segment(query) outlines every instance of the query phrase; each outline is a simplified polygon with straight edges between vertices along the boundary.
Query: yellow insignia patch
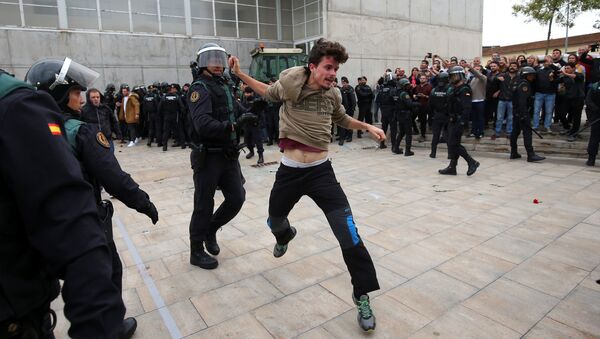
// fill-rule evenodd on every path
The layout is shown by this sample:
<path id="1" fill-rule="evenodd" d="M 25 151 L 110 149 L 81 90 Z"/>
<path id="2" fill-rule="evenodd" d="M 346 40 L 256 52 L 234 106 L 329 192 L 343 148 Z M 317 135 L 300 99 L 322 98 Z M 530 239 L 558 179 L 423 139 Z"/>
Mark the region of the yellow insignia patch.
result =
<path id="1" fill-rule="evenodd" d="M 197 91 L 195 91 L 191 93 L 190 97 L 190 101 L 193 103 L 194 103 L 198 101 L 200 97 L 200 93 Z"/>
<path id="2" fill-rule="evenodd" d="M 102 132 L 98 132 L 96 136 L 96 139 L 99 144 L 105 148 L 110 148 L 110 145 L 107 139 L 103 133 Z"/>

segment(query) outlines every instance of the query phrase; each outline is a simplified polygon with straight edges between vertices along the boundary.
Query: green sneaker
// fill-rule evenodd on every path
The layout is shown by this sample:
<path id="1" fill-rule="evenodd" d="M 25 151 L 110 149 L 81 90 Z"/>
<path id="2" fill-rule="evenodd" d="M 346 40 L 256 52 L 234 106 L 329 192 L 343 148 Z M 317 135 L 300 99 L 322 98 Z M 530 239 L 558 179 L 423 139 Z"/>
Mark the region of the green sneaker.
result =
<path id="1" fill-rule="evenodd" d="M 354 302 L 357 307 L 358 311 L 357 320 L 359 325 L 363 331 L 367 332 L 374 331 L 376 326 L 376 319 L 370 306 L 370 301 L 368 295 L 361 295 L 359 300 L 357 300 L 353 293 L 352 297 Z"/>
<path id="2" fill-rule="evenodd" d="M 276 243 L 274 247 L 273 253 L 274 257 L 278 258 L 282 256 L 286 253 L 288 247 L 288 243 L 295 237 L 297 232 L 295 228 L 292 226 L 290 226 L 291 233 L 288 237 L 285 242 L 285 244 L 282 244 Z"/>

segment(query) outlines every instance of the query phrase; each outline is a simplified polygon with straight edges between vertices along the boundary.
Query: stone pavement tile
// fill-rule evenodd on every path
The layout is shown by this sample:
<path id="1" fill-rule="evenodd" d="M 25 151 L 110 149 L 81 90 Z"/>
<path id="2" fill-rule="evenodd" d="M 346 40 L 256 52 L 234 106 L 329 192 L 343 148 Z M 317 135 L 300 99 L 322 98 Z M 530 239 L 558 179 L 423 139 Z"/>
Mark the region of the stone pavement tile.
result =
<path id="1" fill-rule="evenodd" d="M 470 234 L 461 232 L 453 229 L 449 229 L 436 234 L 422 241 L 418 242 L 419 245 L 428 248 L 440 251 L 446 254 L 450 257 L 453 257 L 466 251 L 478 245 L 487 239 L 487 237 L 477 236 Z"/>
<path id="2" fill-rule="evenodd" d="M 286 295 L 290 294 L 327 279 L 342 272 L 340 268 L 318 256 L 311 256 L 292 263 L 281 266 L 270 271 L 264 272 L 263 276 L 276 287 Z"/>
<path id="3" fill-rule="evenodd" d="M 569 230 L 565 228 L 557 225 L 543 223 L 535 221 L 528 220 L 506 231 L 505 234 L 513 236 L 533 242 L 545 245 L 555 240 Z"/>
<path id="4" fill-rule="evenodd" d="M 261 229 L 253 234 L 243 236 L 236 239 L 230 240 L 226 242 L 228 248 L 236 255 L 243 255 L 264 248 L 268 248 L 274 246 L 274 237 L 271 232 L 270 232 L 265 229 Z"/>
<path id="5" fill-rule="evenodd" d="M 416 218 L 423 217 L 430 214 L 430 213 L 438 210 L 440 208 L 437 206 L 433 206 L 429 203 L 425 201 L 417 201 L 401 206 L 402 213 Z"/>
<path id="6" fill-rule="evenodd" d="M 135 338 L 142 338 L 157 339 L 170 338 L 171 336 L 158 310 L 154 310 L 152 311 L 136 317 L 138 324 L 137 329 L 135 333 Z"/>
<path id="7" fill-rule="evenodd" d="M 228 226 L 232 226 L 236 229 L 247 235 L 251 235 L 260 232 L 265 231 L 263 230 L 269 231 L 269 229 L 266 221 L 268 217 L 264 217 L 253 219 L 239 220 L 237 216 L 235 217 L 231 223 L 225 226 L 226 229 Z"/>
<path id="8" fill-rule="evenodd" d="M 596 231 L 597 227 L 585 224 L 580 224 L 570 230 L 557 240 L 539 252 L 539 254 L 554 260 L 589 271 L 593 270 L 600 262 L 600 251 L 597 250 L 600 248 L 600 232 Z"/>
<path id="9" fill-rule="evenodd" d="M 600 336 L 600 291 L 590 289 L 583 287 L 579 287 L 566 298 L 548 314 L 549 318 L 576 329 L 584 333 L 589 336 Z"/>
<path id="10" fill-rule="evenodd" d="M 584 221 L 585 223 L 593 225 L 600 226 L 600 211 L 598 211 L 591 215 L 586 219 Z"/>
<path id="11" fill-rule="evenodd" d="M 504 206 L 499 206 L 489 211 L 490 213 L 499 215 L 505 217 L 506 219 L 510 219 L 514 222 L 518 221 L 518 223 L 522 222 L 538 212 L 519 207 L 503 205 Z"/>
<path id="12" fill-rule="evenodd" d="M 460 219 L 457 218 L 453 220 L 449 217 L 440 215 L 437 215 L 437 213 L 432 213 L 425 216 L 414 219 L 404 224 L 404 225 L 429 234 L 434 234 L 439 233 L 445 230 L 453 227 L 459 223 Z"/>
<path id="13" fill-rule="evenodd" d="M 337 339 L 336 337 L 328 332 L 322 327 L 317 327 L 296 337 L 296 339 Z"/>
<path id="14" fill-rule="evenodd" d="M 581 222 L 588 214 L 581 213 L 572 211 L 568 211 L 561 209 L 552 209 L 552 211 L 544 211 L 531 217 L 529 221 L 538 221 L 544 224 L 548 224 L 560 226 L 566 228 L 571 228 Z"/>
<path id="15" fill-rule="evenodd" d="M 208 328 L 205 322 L 198 313 L 196 309 L 190 300 L 186 300 L 167 306 L 176 324 L 180 331 L 183 336 L 187 336 L 193 333 L 195 333 L 203 329 Z"/>
<path id="16" fill-rule="evenodd" d="M 276 338 L 289 338 L 305 332 L 328 321 L 349 310 L 351 307 L 320 286 L 316 285 L 287 296 L 272 303 L 263 306 L 252 312 L 258 321 Z"/>
<path id="17" fill-rule="evenodd" d="M 271 339 L 274 337 L 250 314 L 246 313 L 238 317 L 219 324 L 220 325 L 213 326 L 187 337 L 189 339 L 207 339 L 220 338 L 243 339 Z"/>
<path id="18" fill-rule="evenodd" d="M 430 234 L 405 225 L 402 225 L 393 227 L 365 237 L 363 238 L 390 251 L 396 251 L 411 244 L 415 243 L 430 236 Z"/>
<path id="19" fill-rule="evenodd" d="M 583 339 L 589 339 L 595 337 L 578 330 L 556 321 L 547 317 L 543 319 L 534 327 L 522 338 L 527 339 L 535 339 L 558 338 Z"/>
<path id="20" fill-rule="evenodd" d="M 409 338 L 413 339 L 430 338 L 448 338 L 483 339 L 492 338 L 505 339 L 520 338 L 520 334 L 468 308 L 459 305 L 449 311 L 445 314 L 434 321 Z"/>
<path id="21" fill-rule="evenodd" d="M 580 200 L 576 202 L 567 200 L 553 206 L 557 209 L 561 209 L 565 211 L 569 211 L 587 214 L 589 215 L 598 211 L 598 205 L 593 201 L 584 201 Z"/>
<path id="22" fill-rule="evenodd" d="M 258 275 L 207 292 L 201 295 L 191 298 L 191 301 L 209 327 L 238 316 L 282 297 L 284 296 L 262 276 Z"/>
<path id="23" fill-rule="evenodd" d="M 478 291 L 478 289 L 435 270 L 431 270 L 387 292 L 386 295 L 391 297 L 423 315 L 431 321 L 442 315 L 457 304 L 470 297 Z"/>
<path id="24" fill-rule="evenodd" d="M 301 235 L 296 237 L 293 241 L 288 244 L 288 250 L 285 255 L 284 259 L 289 262 L 296 261 L 300 259 L 315 255 L 320 255 L 321 253 L 333 248 L 339 247 L 337 240 L 332 234 L 331 230 L 324 230 L 325 234 L 331 234 L 333 238 L 331 241 L 325 240 L 324 238 L 317 235 Z M 272 239 L 270 244 L 265 249 L 272 253 L 273 247 L 275 243 L 275 238 L 271 235 Z M 275 259 L 276 260 L 280 260 L 283 258 Z"/>
<path id="25" fill-rule="evenodd" d="M 581 284 L 580 286 L 588 288 L 600 292 L 600 266 L 597 266 L 595 270 L 591 272 Z"/>
<path id="26" fill-rule="evenodd" d="M 175 238 L 170 240 L 164 241 L 157 244 L 144 247 L 137 248 L 141 259 L 145 262 L 148 262 L 185 251 L 189 251 L 188 245 L 179 238 Z"/>
<path id="27" fill-rule="evenodd" d="M 500 279 L 486 287 L 474 296 L 466 300 L 463 305 L 522 334 L 524 334 L 550 311 L 560 300 L 512 281 L 504 279 Z"/>
<path id="28" fill-rule="evenodd" d="M 278 258 L 274 258 L 272 252 L 265 249 L 260 250 L 230 259 L 220 261 L 218 269 L 214 270 L 215 274 L 225 285 L 272 269 L 288 263 L 291 261 L 285 256 Z"/>
<path id="29" fill-rule="evenodd" d="M 487 254 L 495 256 L 499 258 L 513 263 L 518 264 L 528 258 L 541 249 L 545 245 L 543 245 L 506 234 L 501 234 L 474 248 L 477 250 Z"/>
<path id="30" fill-rule="evenodd" d="M 352 289 L 351 278 L 348 272 L 345 272 L 331 278 L 320 282 L 320 285 L 336 296 L 344 301 L 349 305 L 353 306 L 352 295 L 353 287 Z M 375 266 L 377 277 L 380 287 L 380 289 L 369 293 L 370 297 L 372 298 L 385 293 L 391 289 L 396 287 L 406 282 L 407 279 L 392 272 L 376 264 Z"/>
<path id="31" fill-rule="evenodd" d="M 432 268 L 437 266 L 451 258 L 448 255 L 440 251 L 423 247 L 418 245 L 411 245 L 379 259 L 379 264 L 384 267 L 406 278 L 412 278 Z"/>
<path id="32" fill-rule="evenodd" d="M 216 270 L 211 271 L 195 268 L 194 270 L 174 275 L 161 280 L 155 281 L 156 286 L 166 305 L 189 299 L 194 296 L 199 295 L 204 292 L 215 288 L 222 285 L 222 283 L 217 277 L 215 273 Z"/>
<path id="33" fill-rule="evenodd" d="M 376 317 L 377 325 L 375 331 L 366 335 L 357 324 L 357 312 L 355 308 L 332 320 L 321 326 L 337 338 L 358 338 L 362 337 L 377 338 L 398 338 L 405 337 L 417 331 L 429 322 L 426 317 L 423 316 L 390 297 L 383 295 L 372 299 L 371 306 Z"/>
<path id="34" fill-rule="evenodd" d="M 522 263 L 514 269 L 506 274 L 505 278 L 518 282 L 524 285 L 561 299 L 568 295 L 570 291 L 576 287 L 588 274 L 589 272 L 579 269 L 575 267 L 557 262 L 541 255 L 537 255 Z"/>
<path id="35" fill-rule="evenodd" d="M 126 307 L 126 312 L 127 316 L 137 316 L 143 314 L 145 312 L 140 299 L 137 293 L 135 288 L 129 289 L 123 289 L 122 294 L 123 301 Z"/>
<path id="36" fill-rule="evenodd" d="M 405 214 L 402 210 L 398 208 L 399 209 L 387 209 L 380 213 L 375 214 L 369 217 L 361 219 L 361 224 L 365 224 L 376 229 L 380 230 L 384 230 L 396 227 L 401 225 L 411 220 L 415 219 L 416 217 Z"/>
<path id="37" fill-rule="evenodd" d="M 153 311 L 157 309 L 156 305 L 152 297 L 152 295 L 148 289 L 145 285 L 135 288 L 135 290 L 139 298 L 141 304 L 145 313 Z"/>

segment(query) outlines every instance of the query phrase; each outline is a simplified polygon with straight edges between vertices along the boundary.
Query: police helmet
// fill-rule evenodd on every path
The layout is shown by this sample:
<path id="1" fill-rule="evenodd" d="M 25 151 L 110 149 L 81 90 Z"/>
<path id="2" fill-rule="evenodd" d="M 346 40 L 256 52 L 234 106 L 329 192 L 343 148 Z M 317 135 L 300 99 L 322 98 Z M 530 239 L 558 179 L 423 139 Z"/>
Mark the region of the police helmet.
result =
<path id="1" fill-rule="evenodd" d="M 397 87 L 403 89 L 411 84 L 409 80 L 405 78 L 400 78 L 397 83 Z"/>
<path id="2" fill-rule="evenodd" d="M 210 66 L 220 66 L 226 69 L 228 62 L 228 57 L 225 49 L 214 43 L 208 43 L 203 45 L 197 53 L 197 67 L 201 69 Z"/>
<path id="3" fill-rule="evenodd" d="M 440 72 L 437 77 L 437 80 L 438 84 L 444 85 L 448 84 L 449 80 L 449 74 L 446 72 Z"/>
<path id="4" fill-rule="evenodd" d="M 39 89 L 50 93 L 56 102 L 60 104 L 65 104 L 68 100 L 68 94 L 71 89 L 78 89 L 84 91 L 99 77 L 99 73 L 66 57 L 64 60 L 60 59 L 43 59 L 33 64 L 28 71 L 24 80 Z"/>
<path id="5" fill-rule="evenodd" d="M 122 83 L 120 86 L 120 90 L 121 92 L 124 88 L 125 89 L 129 90 L 130 88 L 128 84 L 126 83 Z"/>
<path id="6" fill-rule="evenodd" d="M 464 68 L 460 66 L 452 66 L 448 71 L 449 76 L 449 80 L 452 84 L 456 84 L 466 79 Z"/>
<path id="7" fill-rule="evenodd" d="M 159 88 L 160 87 L 160 83 L 158 82 L 153 82 L 152 86 L 155 88 Z"/>
<path id="8" fill-rule="evenodd" d="M 105 91 L 107 92 L 112 91 L 113 93 L 116 89 L 115 85 L 112 83 L 108 83 L 110 84 L 107 84 Z"/>
<path id="9" fill-rule="evenodd" d="M 526 66 L 521 68 L 520 73 L 521 78 L 525 78 L 528 75 L 536 75 L 536 72 L 534 68 L 529 66 Z"/>

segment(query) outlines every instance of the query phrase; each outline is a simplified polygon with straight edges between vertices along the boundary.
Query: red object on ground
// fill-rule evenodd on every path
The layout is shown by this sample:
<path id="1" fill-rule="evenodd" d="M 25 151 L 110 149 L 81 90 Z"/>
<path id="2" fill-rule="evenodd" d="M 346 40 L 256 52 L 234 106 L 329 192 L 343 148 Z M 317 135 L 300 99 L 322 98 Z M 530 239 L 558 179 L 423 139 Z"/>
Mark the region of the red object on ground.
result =
<path id="1" fill-rule="evenodd" d="M 539 204 L 539 203 L 538 199 L 533 199 L 533 203 L 535 204 Z"/>

